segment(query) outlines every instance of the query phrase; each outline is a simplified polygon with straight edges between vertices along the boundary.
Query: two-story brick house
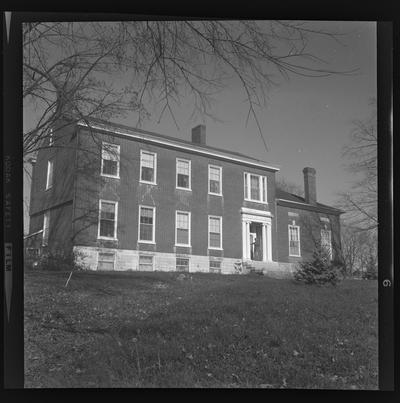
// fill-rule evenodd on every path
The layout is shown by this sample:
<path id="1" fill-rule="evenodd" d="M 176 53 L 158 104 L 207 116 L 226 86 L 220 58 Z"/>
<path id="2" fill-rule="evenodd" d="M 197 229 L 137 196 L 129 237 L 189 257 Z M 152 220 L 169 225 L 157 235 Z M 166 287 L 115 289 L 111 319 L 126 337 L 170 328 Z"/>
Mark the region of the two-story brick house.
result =
<path id="1" fill-rule="evenodd" d="M 275 274 L 289 274 L 293 268 L 290 264 L 310 257 L 316 242 L 322 242 L 331 250 L 332 258 L 337 257 L 340 250 L 340 210 L 317 203 L 315 169 L 304 168 L 306 198 L 301 198 L 276 188 L 275 175 L 279 168 L 275 165 L 234 152 L 219 149 L 206 145 L 206 127 L 201 124 L 192 130 L 192 141 L 185 141 L 170 137 L 99 120 L 93 119 L 89 122 L 80 122 L 71 124 L 61 121 L 54 127 L 49 146 L 39 151 L 33 168 L 30 213 L 30 232 L 27 242 L 43 250 L 80 252 L 80 259 L 89 268 L 95 270 L 176 270 L 233 273 L 241 261 Z"/>

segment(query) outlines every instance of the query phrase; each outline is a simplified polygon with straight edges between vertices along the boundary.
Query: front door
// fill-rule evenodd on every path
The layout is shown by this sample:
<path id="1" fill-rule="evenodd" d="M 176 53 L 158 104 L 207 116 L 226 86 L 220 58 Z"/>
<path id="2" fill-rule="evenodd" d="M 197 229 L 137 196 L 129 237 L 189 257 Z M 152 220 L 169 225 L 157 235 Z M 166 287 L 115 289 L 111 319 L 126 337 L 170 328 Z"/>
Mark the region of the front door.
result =
<path id="1" fill-rule="evenodd" d="M 260 223 L 252 222 L 250 225 L 250 256 L 251 260 L 259 261 L 263 261 L 262 248 L 262 226 Z"/>

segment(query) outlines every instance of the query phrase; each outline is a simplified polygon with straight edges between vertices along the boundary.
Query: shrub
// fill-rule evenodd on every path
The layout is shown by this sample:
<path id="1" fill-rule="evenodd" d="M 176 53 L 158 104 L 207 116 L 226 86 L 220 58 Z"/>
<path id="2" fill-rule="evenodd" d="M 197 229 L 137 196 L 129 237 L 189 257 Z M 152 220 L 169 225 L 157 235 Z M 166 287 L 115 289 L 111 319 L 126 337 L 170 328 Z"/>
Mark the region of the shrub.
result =
<path id="1" fill-rule="evenodd" d="M 299 263 L 298 267 L 294 274 L 295 281 L 303 282 L 307 284 L 327 284 L 336 285 L 341 279 L 342 266 L 339 261 L 331 262 L 330 257 L 326 251 L 322 247 L 318 247 L 314 250 L 312 260 Z"/>
<path id="2" fill-rule="evenodd" d="M 367 260 L 366 265 L 366 270 L 362 272 L 362 278 L 368 280 L 374 280 L 378 279 L 378 272 L 375 255 L 371 254 L 370 254 Z"/>
<path id="3" fill-rule="evenodd" d="M 64 271 L 79 270 L 83 269 L 82 265 L 77 262 L 78 254 L 73 251 L 69 252 L 59 251 L 50 251 L 42 254 L 38 260 L 36 267 L 36 269 L 42 270 L 57 271 Z"/>

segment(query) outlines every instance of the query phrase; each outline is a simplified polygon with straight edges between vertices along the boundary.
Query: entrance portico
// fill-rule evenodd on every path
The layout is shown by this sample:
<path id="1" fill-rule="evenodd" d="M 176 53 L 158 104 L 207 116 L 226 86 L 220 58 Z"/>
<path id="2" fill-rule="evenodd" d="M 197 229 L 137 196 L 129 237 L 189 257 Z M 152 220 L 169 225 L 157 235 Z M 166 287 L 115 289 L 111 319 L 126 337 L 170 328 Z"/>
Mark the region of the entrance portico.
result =
<path id="1" fill-rule="evenodd" d="M 272 214 L 268 211 L 253 209 L 242 207 L 241 209 L 242 223 L 242 252 L 243 260 L 272 261 L 272 255 L 271 228 L 272 224 L 271 220 Z"/>

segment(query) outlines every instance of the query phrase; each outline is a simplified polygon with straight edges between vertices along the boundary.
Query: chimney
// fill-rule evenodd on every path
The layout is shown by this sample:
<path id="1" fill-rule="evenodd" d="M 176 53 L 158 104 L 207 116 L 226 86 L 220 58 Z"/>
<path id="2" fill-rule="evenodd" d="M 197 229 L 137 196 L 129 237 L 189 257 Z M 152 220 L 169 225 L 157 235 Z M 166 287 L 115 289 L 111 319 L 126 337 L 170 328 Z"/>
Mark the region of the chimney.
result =
<path id="1" fill-rule="evenodd" d="M 317 200 L 316 193 L 316 170 L 313 168 L 309 167 L 305 167 L 303 170 L 304 178 L 304 184 L 305 202 L 311 204 L 315 205 Z"/>
<path id="2" fill-rule="evenodd" d="M 192 142 L 198 144 L 205 145 L 206 143 L 206 126 L 201 124 L 192 129 Z"/>

